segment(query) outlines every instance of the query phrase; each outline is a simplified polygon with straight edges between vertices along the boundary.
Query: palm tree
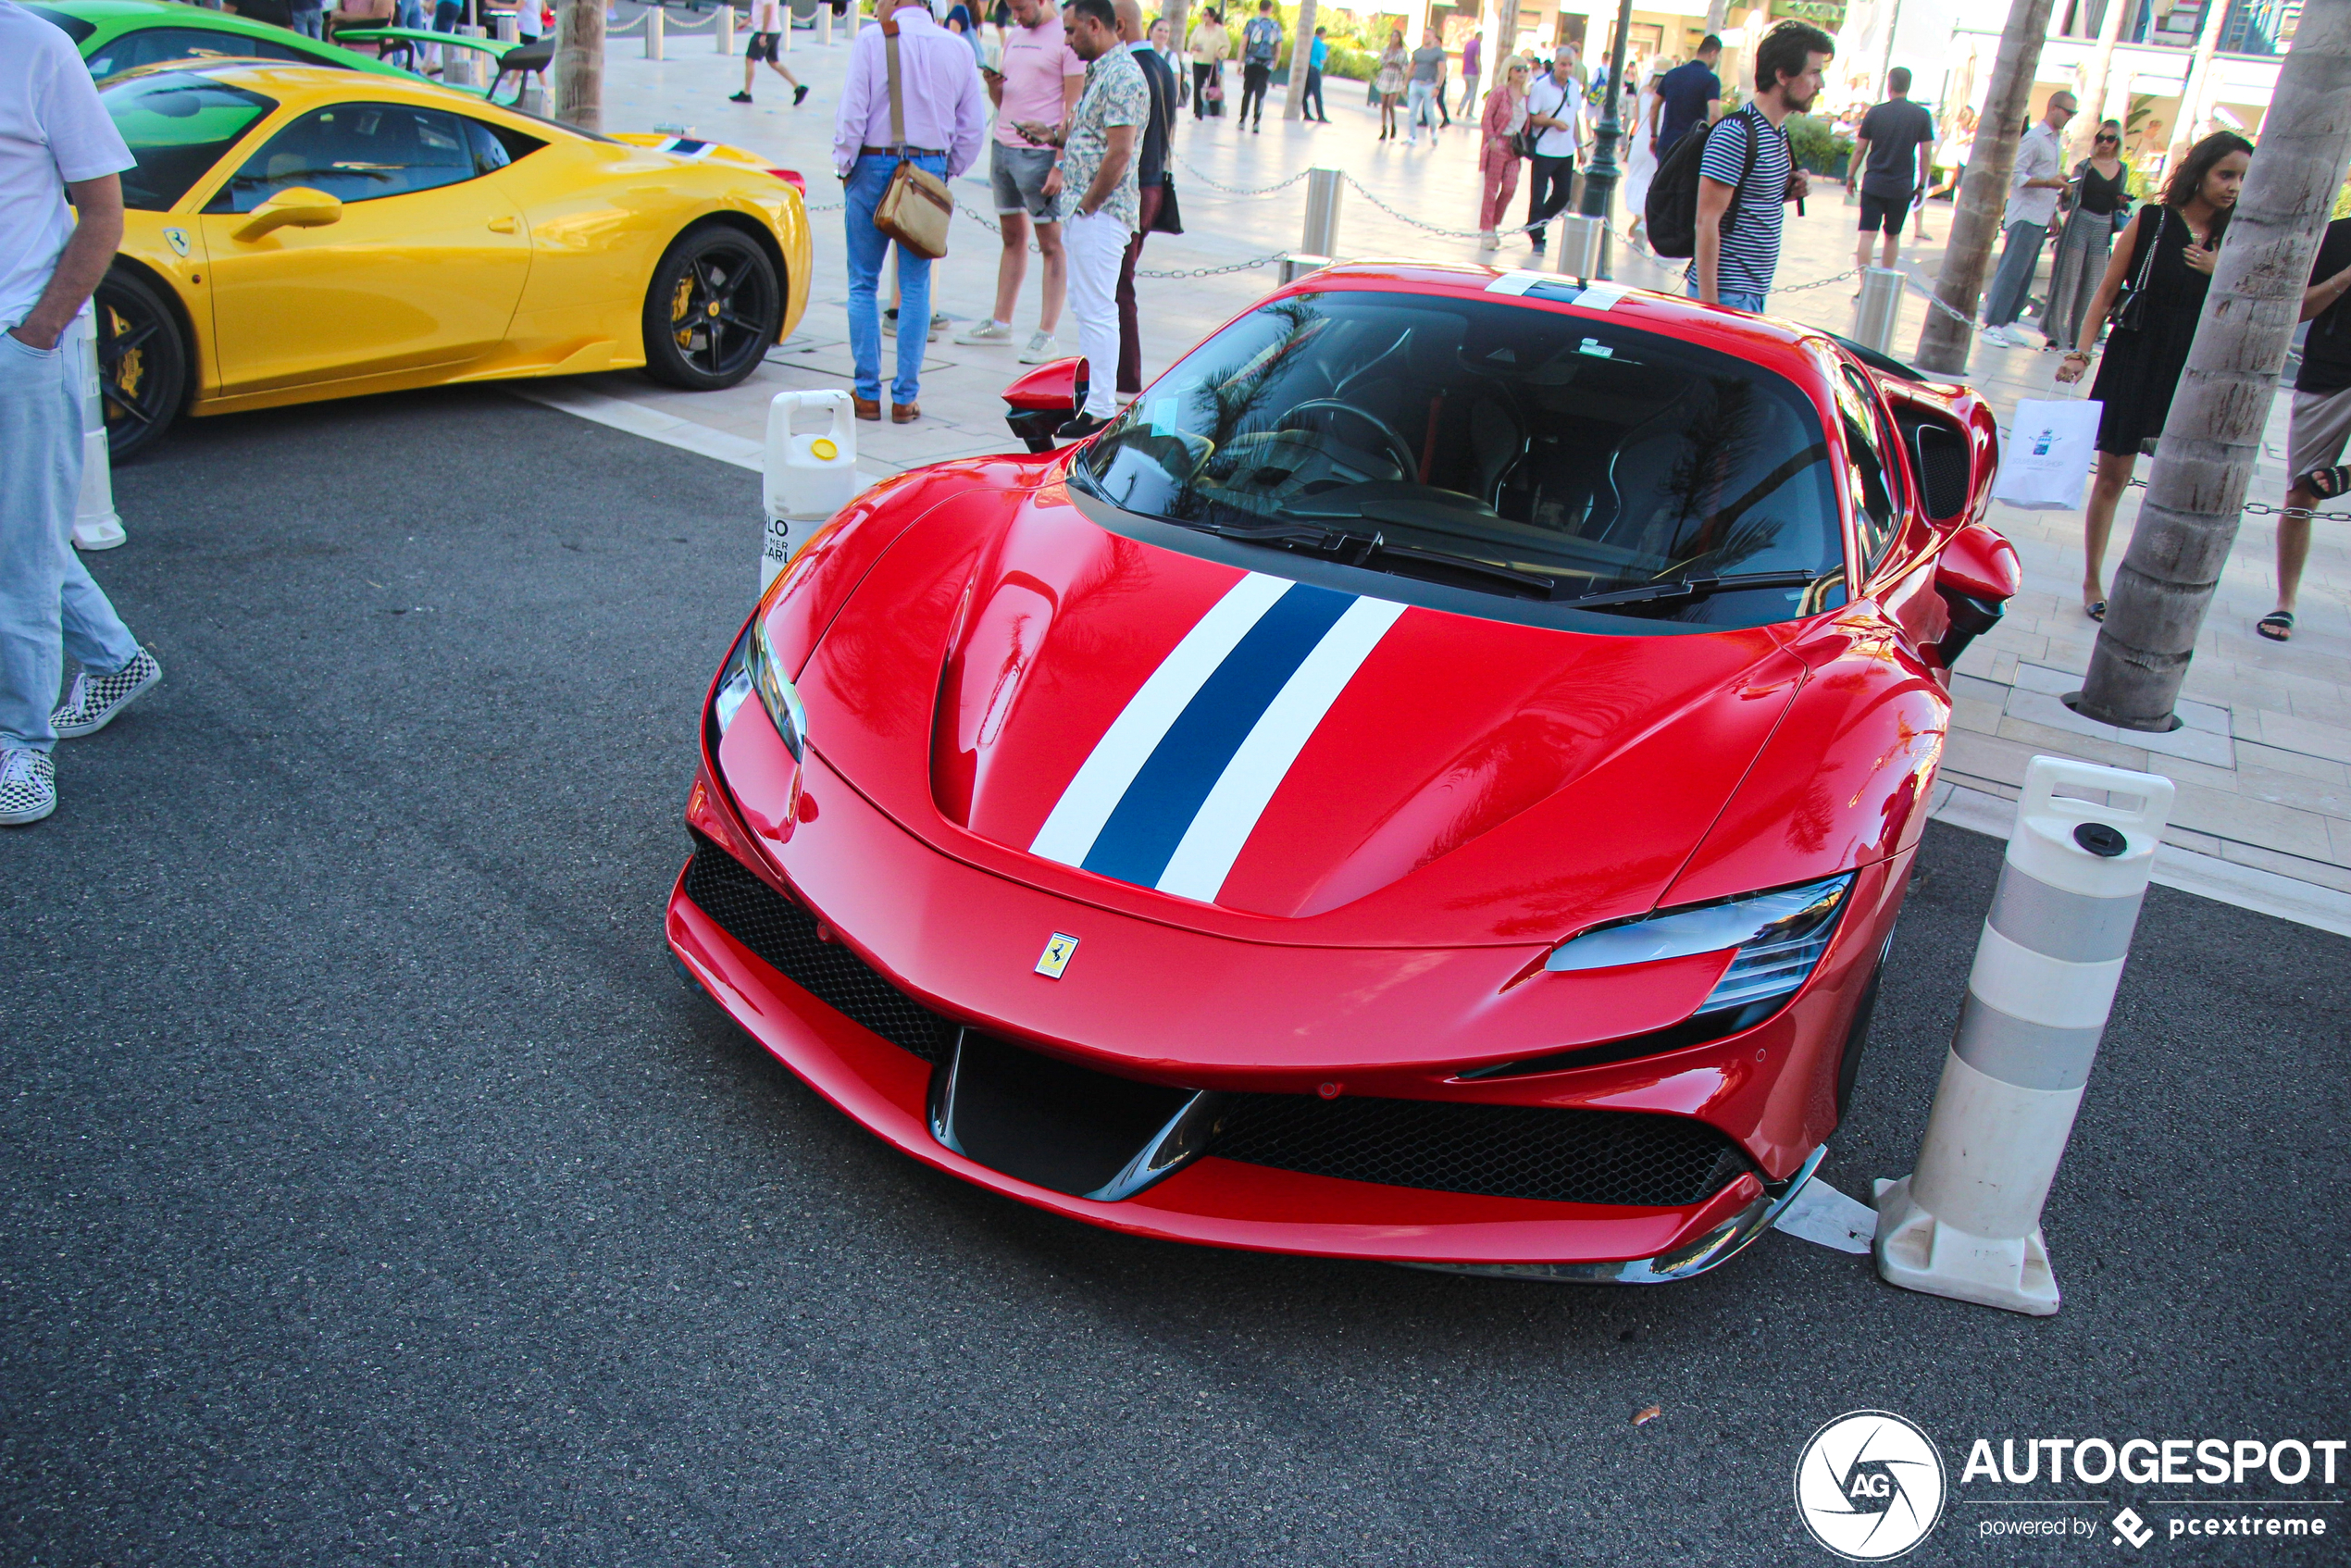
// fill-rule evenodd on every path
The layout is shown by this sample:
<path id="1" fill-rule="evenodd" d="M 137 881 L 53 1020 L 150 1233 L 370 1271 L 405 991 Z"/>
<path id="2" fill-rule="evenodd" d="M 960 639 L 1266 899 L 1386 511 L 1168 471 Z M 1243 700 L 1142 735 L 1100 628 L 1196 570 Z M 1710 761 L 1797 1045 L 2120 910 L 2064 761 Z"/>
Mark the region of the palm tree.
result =
<path id="1" fill-rule="evenodd" d="M 1959 198 L 1934 295 L 1957 317 L 1939 309 L 1929 309 L 1915 358 L 1918 366 L 1943 375 L 1965 373 L 1973 318 L 1996 240 L 2000 233 L 2015 153 L 2029 106 L 2039 57 L 2052 7 L 2051 0 L 2012 0 Z"/>
<path id="2" fill-rule="evenodd" d="M 1281 118 L 1286 120 L 1301 119 L 1306 80 L 1312 56 L 1312 36 L 1316 20 L 1317 0 L 1299 0 L 1295 26 L 1288 43 L 1288 79 Z"/>
<path id="3" fill-rule="evenodd" d="M 2131 0 L 2107 0 L 2095 51 L 2085 69 L 2079 95 L 2082 109 L 2067 156 L 2068 168 L 2089 154 L 2097 126 L 2108 115 L 2112 93 L 2113 59 L 2126 10 L 2133 9 Z"/>
<path id="4" fill-rule="evenodd" d="M 2236 534 L 2245 496 L 2315 253 L 2351 155 L 2351 0 L 2307 0 L 2265 118 L 2259 147 L 2227 231 L 2185 371 L 2171 404 L 2131 543 L 2118 573 L 2083 691 L 2070 702 L 2086 717 L 2135 729 L 2166 731 L 2215 587 Z"/>
<path id="5" fill-rule="evenodd" d="M 554 118 L 591 132 L 601 132 L 602 88 L 605 42 L 605 0 L 560 0 L 556 19 L 557 46 L 554 65 L 555 97 Z"/>

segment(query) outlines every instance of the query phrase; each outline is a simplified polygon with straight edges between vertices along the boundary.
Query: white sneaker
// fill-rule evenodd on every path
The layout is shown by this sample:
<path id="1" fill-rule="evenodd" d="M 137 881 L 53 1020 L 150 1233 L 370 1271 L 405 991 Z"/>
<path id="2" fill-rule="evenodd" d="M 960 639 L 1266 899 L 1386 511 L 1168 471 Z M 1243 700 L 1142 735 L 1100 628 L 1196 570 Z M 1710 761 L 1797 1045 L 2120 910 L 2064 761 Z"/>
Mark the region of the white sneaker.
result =
<path id="1" fill-rule="evenodd" d="M 60 738 L 76 738 L 94 734 L 141 694 L 160 682 L 162 672 L 158 662 L 143 646 L 126 667 L 111 675 L 94 676 L 85 669 L 77 672 L 64 703 L 51 715 L 53 726 Z"/>
<path id="2" fill-rule="evenodd" d="M 1484 250 L 1494 250 L 1499 248 L 1499 239 L 1496 230 L 1486 229 L 1480 233 L 1480 248 Z"/>
<path id="3" fill-rule="evenodd" d="M 1013 330 L 1009 324 L 984 318 L 973 326 L 955 335 L 953 342 L 965 345 L 998 343 L 1010 343 L 1013 340 Z"/>
<path id="4" fill-rule="evenodd" d="M 0 752 L 0 826 L 23 826 L 37 822 L 53 814 L 56 805 L 53 760 L 46 753 L 12 749 Z"/>
<path id="5" fill-rule="evenodd" d="M 2025 346 L 2010 327 L 2002 327 L 1985 329 L 1981 334 L 1983 341 L 1993 345 L 2009 348 L 2018 348 Z"/>
<path id="6" fill-rule="evenodd" d="M 1054 352 L 1056 341 L 1054 336 L 1040 330 L 1032 335 L 1018 358 L 1018 362 L 1024 364 L 1043 364 L 1061 356 Z"/>

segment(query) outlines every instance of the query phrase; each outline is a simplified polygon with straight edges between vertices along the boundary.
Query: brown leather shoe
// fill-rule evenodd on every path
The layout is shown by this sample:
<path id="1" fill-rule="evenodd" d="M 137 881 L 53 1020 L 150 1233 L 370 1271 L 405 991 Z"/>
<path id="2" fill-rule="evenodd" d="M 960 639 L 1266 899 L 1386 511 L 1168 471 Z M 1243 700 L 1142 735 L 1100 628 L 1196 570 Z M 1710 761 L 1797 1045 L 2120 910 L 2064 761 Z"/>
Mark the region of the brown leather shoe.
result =
<path id="1" fill-rule="evenodd" d="M 856 418 L 863 420 L 878 421 L 881 417 L 879 400 L 869 400 L 852 395 L 853 413 Z"/>
<path id="2" fill-rule="evenodd" d="M 892 402 L 890 415 L 892 422 L 901 424 L 912 422 L 920 417 L 921 410 L 919 403 L 902 404 Z"/>

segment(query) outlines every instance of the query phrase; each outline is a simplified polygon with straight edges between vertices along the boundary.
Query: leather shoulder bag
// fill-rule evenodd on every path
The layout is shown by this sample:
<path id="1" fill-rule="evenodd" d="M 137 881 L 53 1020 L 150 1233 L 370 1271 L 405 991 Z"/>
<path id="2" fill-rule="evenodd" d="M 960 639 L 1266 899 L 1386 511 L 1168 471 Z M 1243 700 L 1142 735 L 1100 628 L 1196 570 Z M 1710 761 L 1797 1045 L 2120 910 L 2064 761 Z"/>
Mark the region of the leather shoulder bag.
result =
<path id="1" fill-rule="evenodd" d="M 2169 206 L 2152 203 L 2158 216 L 2151 232 L 2146 237 L 2135 277 L 2127 280 L 2124 289 L 2110 311 L 2108 320 L 2113 330 L 2135 332 L 2145 330 L 2147 306 L 2146 294 L 2153 264 L 2169 219 Z"/>
<path id="2" fill-rule="evenodd" d="M 899 26 L 894 17 L 883 21 L 890 117 L 891 146 L 901 156 L 873 218 L 876 228 L 915 255 L 936 261 L 947 255 L 947 235 L 954 202 L 947 183 L 904 156 L 905 134 L 900 64 Z"/>

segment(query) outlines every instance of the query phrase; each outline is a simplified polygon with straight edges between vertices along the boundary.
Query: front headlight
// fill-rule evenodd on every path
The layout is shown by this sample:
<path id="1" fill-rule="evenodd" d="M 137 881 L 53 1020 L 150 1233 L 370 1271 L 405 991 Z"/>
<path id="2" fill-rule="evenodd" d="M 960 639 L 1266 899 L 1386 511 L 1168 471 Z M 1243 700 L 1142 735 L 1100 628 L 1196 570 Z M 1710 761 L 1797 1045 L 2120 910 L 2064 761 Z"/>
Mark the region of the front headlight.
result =
<path id="1" fill-rule="evenodd" d="M 756 691 L 778 734 L 795 760 L 804 760 L 807 722 L 804 706 L 768 642 L 764 616 L 754 618 L 730 655 L 715 697 L 715 716 L 720 734 L 724 735 L 745 700 Z"/>
<path id="2" fill-rule="evenodd" d="M 1783 997 L 1801 987 L 1823 953 L 1852 888 L 1855 874 L 1849 873 L 1810 884 L 1664 913 L 1586 932 L 1559 946 L 1545 961 L 1546 970 L 1569 972 L 1606 968 L 1736 949 L 1729 968 L 1697 1011 L 1701 1014 Z"/>

